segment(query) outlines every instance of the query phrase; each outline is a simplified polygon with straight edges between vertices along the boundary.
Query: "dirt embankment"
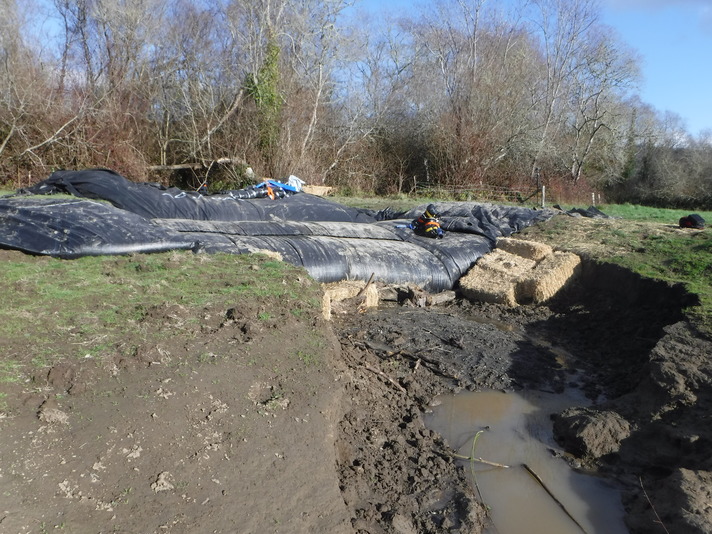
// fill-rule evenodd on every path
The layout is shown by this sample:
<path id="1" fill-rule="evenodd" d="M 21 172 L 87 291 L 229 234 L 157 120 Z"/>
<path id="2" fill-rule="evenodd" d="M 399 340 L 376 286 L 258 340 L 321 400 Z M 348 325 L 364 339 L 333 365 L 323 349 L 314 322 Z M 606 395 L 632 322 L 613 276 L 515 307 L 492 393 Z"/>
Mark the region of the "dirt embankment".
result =
<path id="1" fill-rule="evenodd" d="M 712 406 L 712 338 L 683 317 L 682 309 L 697 304 L 697 296 L 686 293 L 682 287 L 644 279 L 616 266 L 590 263 L 582 282 L 589 301 L 603 294 L 609 310 L 603 309 L 601 315 L 609 315 L 608 326 L 600 330 L 598 344 L 612 349 L 591 360 L 609 368 L 597 379 L 605 396 L 590 409 L 573 408 L 559 415 L 555 422 L 557 440 L 571 452 L 587 461 L 601 472 L 616 478 L 623 484 L 628 526 L 633 533 L 650 532 L 663 526 L 671 533 L 706 533 L 712 531 L 712 510 L 709 505 L 712 464 L 708 452 L 712 443 L 712 427 L 708 423 Z"/>
<path id="2" fill-rule="evenodd" d="M 168 306 L 150 311 L 140 328 L 127 334 L 138 347 L 133 355 L 99 363 L 74 360 L 37 373 L 31 384 L 18 384 L 0 422 L 0 529 L 4 532 L 42 532 L 56 529 L 74 532 L 312 532 L 410 533 L 481 532 L 488 518 L 445 443 L 423 425 L 421 415 L 436 395 L 463 389 L 536 389 L 556 392 L 575 385 L 597 401 L 587 409 L 573 409 L 556 417 L 559 442 L 577 456 L 581 465 L 614 478 L 623 486 L 631 533 L 653 532 L 661 521 L 670 533 L 711 532 L 709 500 L 710 465 L 712 374 L 708 360 L 712 343 L 685 321 L 681 310 L 692 298 L 678 287 L 641 279 L 622 270 L 585 262 L 580 280 L 546 305 L 509 307 L 458 300 L 442 306 L 425 308 L 392 304 L 373 311 L 338 315 L 328 324 L 316 314 L 275 313 L 267 320 L 263 311 L 281 309 L 278 301 L 199 309 Z M 186 320 L 200 317 L 200 330 L 185 331 Z"/>
<path id="3" fill-rule="evenodd" d="M 235 307 L 194 309 L 169 306 L 152 309 L 135 330 L 143 333 L 138 340 L 128 330 L 126 343 L 137 342 L 135 354 L 99 363 L 73 360 L 38 373 L 10 402 L 0 430 L 0 531 L 10 533 L 64 531 L 80 533 L 119 532 L 352 532 L 334 470 L 336 461 L 334 445 L 343 391 L 333 364 L 339 347 L 328 327 L 313 317 L 301 319 L 272 311 L 273 319 L 257 319 L 264 309 L 279 310 L 279 302 L 235 303 Z M 185 326 L 198 317 L 202 326 L 196 331 Z"/>
<path id="4" fill-rule="evenodd" d="M 385 382 L 379 359 L 372 351 L 343 350 L 333 324 L 324 321 L 319 310 L 306 307 L 291 308 L 281 299 L 262 297 L 197 308 L 173 303 L 151 307 L 127 327 L 108 357 L 77 357 L 77 347 L 90 347 L 98 340 L 75 328 L 70 335 L 56 335 L 50 368 L 22 359 L 23 341 L 5 339 L 3 347 L 33 373 L 27 380 L 3 383 L 0 413 L 0 531 L 12 533 L 62 531 L 85 533 L 114 532 L 334 533 L 339 532 L 472 532 L 482 524 L 482 511 L 440 438 L 422 426 L 420 408 L 434 392 L 427 372 L 418 373 L 411 385 L 397 376 Z M 104 302 L 87 297 L 84 310 L 103 311 Z M 5 251 L 8 261 L 40 261 Z"/>

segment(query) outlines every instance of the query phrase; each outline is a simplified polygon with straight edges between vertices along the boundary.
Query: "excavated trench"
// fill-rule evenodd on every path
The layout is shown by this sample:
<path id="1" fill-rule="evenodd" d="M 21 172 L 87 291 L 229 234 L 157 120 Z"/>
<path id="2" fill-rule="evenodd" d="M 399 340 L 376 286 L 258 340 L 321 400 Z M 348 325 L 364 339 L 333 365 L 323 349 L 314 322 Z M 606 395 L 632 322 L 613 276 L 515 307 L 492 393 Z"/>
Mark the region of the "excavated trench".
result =
<path id="1" fill-rule="evenodd" d="M 473 408 L 452 408 L 453 395 L 464 392 L 506 392 L 512 403 L 545 395 L 549 400 L 538 408 L 548 422 L 514 424 L 513 431 L 528 449 L 538 447 L 565 467 L 573 479 L 581 472 L 597 475 L 621 493 L 626 523 L 606 532 L 649 532 L 662 521 L 670 531 L 705 532 L 706 515 L 682 512 L 680 502 L 694 508 L 691 485 L 683 482 L 710 466 L 699 454 L 712 436 L 697 426 L 695 413 L 707 407 L 710 386 L 706 355 L 712 353 L 710 341 L 686 322 L 683 310 L 699 302 L 681 286 L 645 279 L 621 267 L 584 259 L 576 279 L 546 304 L 511 307 L 456 299 L 447 305 L 425 308 L 402 303 L 382 306 L 377 310 L 336 320 L 346 362 L 356 379 L 348 391 L 350 399 L 337 444 L 340 476 L 346 503 L 352 508 L 358 532 L 498 532 L 494 511 L 487 512 L 467 463 L 456 457 L 469 447 L 478 428 L 506 426 L 512 421 L 474 422 L 468 437 L 462 428 L 447 436 L 446 423 Z M 552 493 L 567 502 L 572 487 L 552 481 Z M 602 496 L 603 516 L 620 514 L 606 503 L 621 501 Z M 500 437 L 495 447 L 511 445 L 512 438 Z M 534 532 L 524 516 L 524 529 L 499 532 Z M 588 526 L 588 532 L 604 532 L 606 527 Z M 507 490 L 497 498 L 507 503 Z M 597 506 L 586 496 L 584 505 Z M 516 509 L 496 512 L 518 514 Z M 695 373 L 696 383 L 686 379 Z M 681 345 L 687 357 L 680 358 Z M 497 491 L 497 482 L 488 492 Z"/>

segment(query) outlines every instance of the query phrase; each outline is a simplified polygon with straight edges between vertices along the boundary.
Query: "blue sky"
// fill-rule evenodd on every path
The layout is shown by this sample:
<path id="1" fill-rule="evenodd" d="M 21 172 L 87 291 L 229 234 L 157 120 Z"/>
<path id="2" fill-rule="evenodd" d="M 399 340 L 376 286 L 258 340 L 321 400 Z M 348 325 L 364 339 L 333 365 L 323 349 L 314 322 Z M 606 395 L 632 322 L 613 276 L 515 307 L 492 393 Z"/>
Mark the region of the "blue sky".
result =
<path id="1" fill-rule="evenodd" d="M 641 54 L 643 79 L 640 91 L 641 99 L 661 111 L 671 111 L 682 117 L 690 134 L 697 135 L 705 129 L 712 130 L 712 0 L 605 0 L 603 22 L 618 30 L 622 39 Z"/>
<path id="2" fill-rule="evenodd" d="M 642 101 L 648 103 L 661 113 L 668 111 L 678 115 L 683 121 L 688 132 L 697 137 L 703 130 L 712 130 L 712 0 L 600 0 L 603 10 L 602 22 L 614 28 L 622 40 L 640 54 L 643 79 L 639 91 Z M 360 0 L 359 5 L 371 11 L 383 10 L 394 13 L 412 8 L 412 15 L 423 3 L 419 0 Z M 497 5 L 507 0 L 488 0 L 490 4 Z"/>

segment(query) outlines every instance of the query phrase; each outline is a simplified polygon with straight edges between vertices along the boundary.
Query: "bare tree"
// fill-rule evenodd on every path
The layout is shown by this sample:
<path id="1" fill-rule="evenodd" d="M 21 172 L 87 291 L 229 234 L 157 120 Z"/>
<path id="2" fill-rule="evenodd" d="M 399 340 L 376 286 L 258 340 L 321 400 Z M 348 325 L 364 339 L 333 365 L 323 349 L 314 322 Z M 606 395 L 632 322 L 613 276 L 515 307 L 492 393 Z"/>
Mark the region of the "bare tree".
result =
<path id="1" fill-rule="evenodd" d="M 284 32 L 288 42 L 286 58 L 289 64 L 292 82 L 288 88 L 299 96 L 291 102 L 303 102 L 303 105 L 288 107 L 301 116 L 298 124 L 292 121 L 286 125 L 288 129 L 298 128 L 296 132 L 287 132 L 290 139 L 296 134 L 298 146 L 294 165 L 298 169 L 305 165 L 310 147 L 314 146 L 322 114 L 326 114 L 326 108 L 335 96 L 335 72 L 338 66 L 338 48 L 342 41 L 337 20 L 347 3 L 343 0 L 305 2 L 290 11 L 289 31 Z"/>
<path id="2" fill-rule="evenodd" d="M 17 6 L 15 0 L 0 0 L 0 7 L 5 16 L 0 20 L 0 67 L 3 71 L 0 82 L 0 157 L 21 126 L 21 118 L 23 113 L 24 99 L 18 92 L 21 86 L 17 81 L 17 68 L 20 58 L 22 46 L 20 36 L 19 20 L 17 14 Z"/>
<path id="3" fill-rule="evenodd" d="M 525 187 L 535 167 L 574 184 L 601 183 L 621 193 L 698 197 L 706 168 L 705 145 L 687 135 L 683 124 L 669 119 L 635 98 L 636 58 L 598 23 L 598 0 L 521 0 L 507 13 L 499 2 L 442 0 L 423 12 L 369 26 L 342 18 L 350 0 L 53 0 L 42 4 L 53 13 L 59 38 L 40 40 L 21 16 L 28 3 L 0 0 L 4 15 L 0 25 L 0 166 L 28 170 L 34 167 L 108 165 L 135 177 L 144 176 L 148 167 L 184 166 L 206 176 L 216 161 L 229 162 L 236 181 L 248 161 L 259 174 L 278 176 L 288 173 L 386 192 L 408 191 L 421 182 L 469 186 L 480 183 Z"/>
<path id="4" fill-rule="evenodd" d="M 595 151 L 595 144 L 605 130 L 616 134 L 614 130 L 620 123 L 620 117 L 626 113 L 620 104 L 634 87 L 639 77 L 637 58 L 629 52 L 608 33 L 593 30 L 589 32 L 589 39 L 581 50 L 577 68 L 574 72 L 571 80 L 569 133 L 565 135 L 569 139 L 570 155 L 570 177 L 573 183 L 577 183 L 580 179 L 585 166 Z"/>
<path id="5" fill-rule="evenodd" d="M 2 0 L 5 16 L 0 23 L 0 108 L 0 159 L 6 167 L 11 161 L 17 167 L 37 165 L 44 166 L 48 148 L 64 139 L 74 126 L 77 116 L 70 116 L 58 102 L 56 92 L 52 90 L 51 73 L 52 69 L 39 60 L 38 52 L 25 41 L 30 32 L 17 5 L 13 0 Z M 24 8 L 31 7 L 25 3 Z"/>
<path id="6" fill-rule="evenodd" d="M 532 171 L 542 165 L 542 160 L 551 150 L 550 140 L 556 138 L 563 123 L 562 117 L 568 98 L 569 80 L 581 67 L 582 52 L 590 32 L 598 22 L 597 0 L 531 0 L 532 12 L 531 23 L 534 33 L 540 36 L 545 69 L 540 88 L 536 96 L 540 110 L 539 142 L 533 158 Z M 531 2 L 527 1 L 525 6 Z"/>

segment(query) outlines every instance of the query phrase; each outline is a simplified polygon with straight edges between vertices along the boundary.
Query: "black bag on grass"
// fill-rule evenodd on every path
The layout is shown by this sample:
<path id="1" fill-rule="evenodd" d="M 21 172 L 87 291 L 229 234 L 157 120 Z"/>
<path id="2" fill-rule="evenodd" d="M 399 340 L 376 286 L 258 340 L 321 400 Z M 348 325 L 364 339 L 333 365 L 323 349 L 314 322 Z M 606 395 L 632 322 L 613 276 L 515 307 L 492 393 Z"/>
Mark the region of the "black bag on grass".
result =
<path id="1" fill-rule="evenodd" d="M 692 214 L 680 218 L 679 223 L 680 228 L 686 228 L 703 229 L 705 226 L 705 219 L 698 214 Z"/>

